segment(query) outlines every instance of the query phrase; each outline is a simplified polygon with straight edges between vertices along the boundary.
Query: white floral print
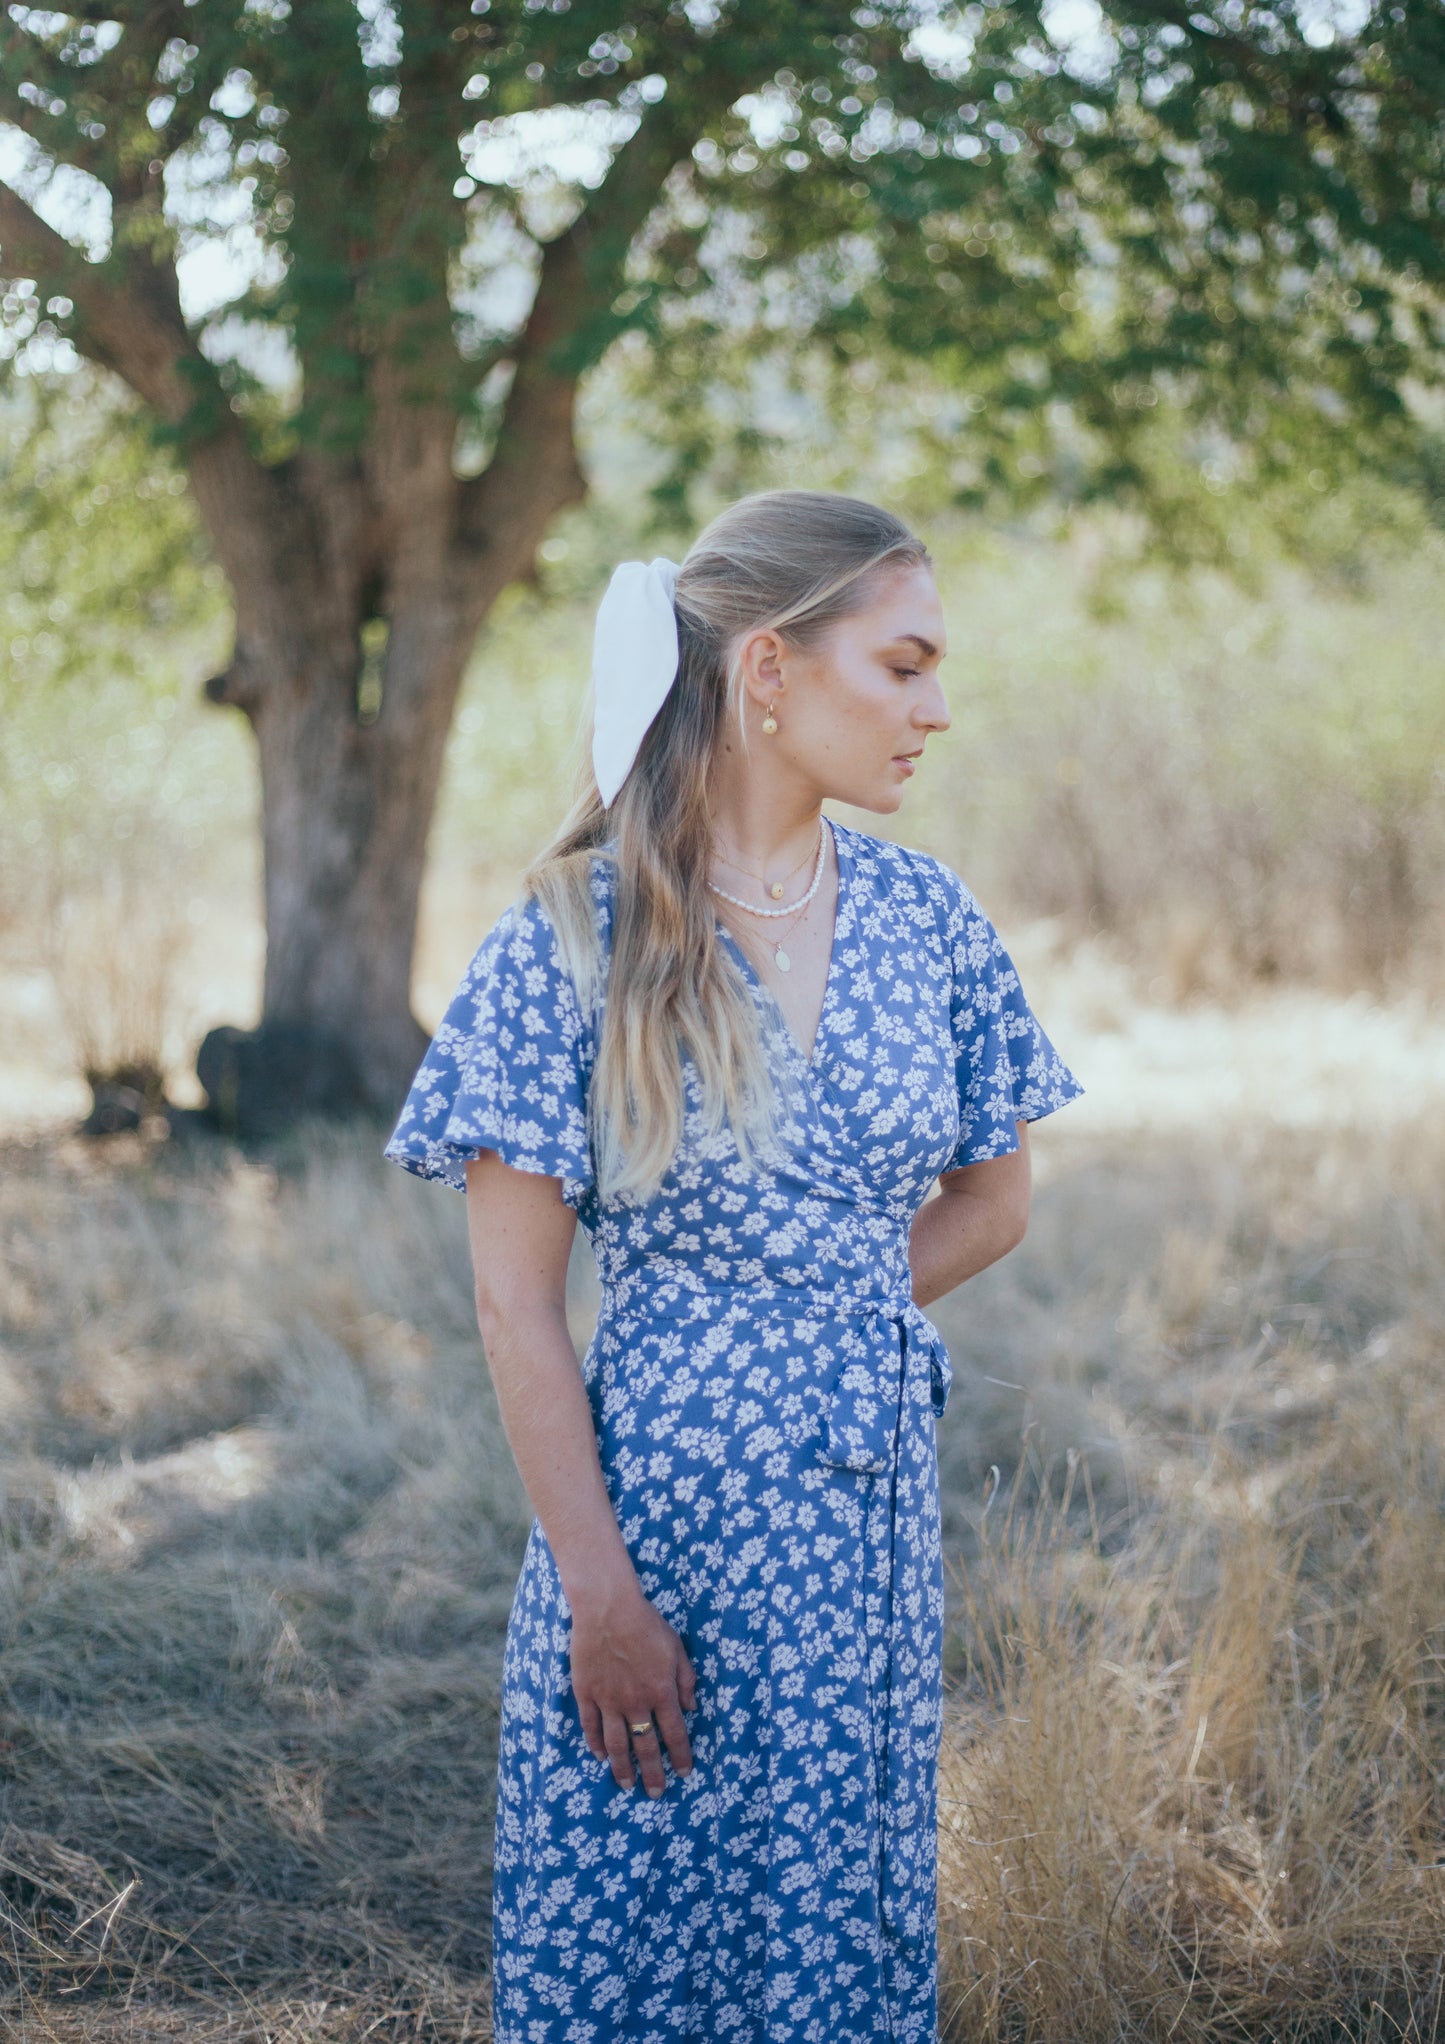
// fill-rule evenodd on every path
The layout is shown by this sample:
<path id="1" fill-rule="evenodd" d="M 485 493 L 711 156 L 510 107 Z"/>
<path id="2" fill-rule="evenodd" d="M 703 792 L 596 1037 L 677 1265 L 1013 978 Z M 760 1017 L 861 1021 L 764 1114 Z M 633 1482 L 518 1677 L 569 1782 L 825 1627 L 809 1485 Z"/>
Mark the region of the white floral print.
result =
<path id="1" fill-rule="evenodd" d="M 1016 1121 L 1043 1117 L 1082 1092 L 1035 1019 L 997 932 L 954 872 L 930 856 L 834 823 L 840 890 L 826 992 L 811 1058 L 727 929 L 717 931 L 756 1000 L 782 1100 L 776 1156 L 744 1169 L 729 1133 L 706 1133 L 695 1073 L 686 1066 L 684 1135 L 663 1187 L 645 1204 L 599 1199 L 587 1140 L 586 1101 L 601 1015 L 584 1015 L 539 903 L 514 902 L 479 946 L 420 1069 L 384 1154 L 406 1168 L 464 1190 L 466 1159 L 490 1148 L 518 1168 L 557 1176 L 595 1252 L 601 1287 L 600 1319 L 582 1361 L 606 1484 L 644 1591 L 684 1638 L 699 1678 L 689 1775 L 667 1774 L 662 1798 L 620 1788 L 586 1746 L 569 1680 L 569 1611 L 541 1525 L 531 1528 L 505 1644 L 494 1872 L 494 2027 L 503 2044 L 936 2044 L 936 1762 L 940 1727 L 943 1589 L 934 1422 L 949 1395 L 950 1363 L 938 1330 L 912 1300 L 907 1246 L 913 1217 L 940 1173 L 1017 1149 Z M 612 865 L 604 850 L 592 859 L 592 896 L 604 949 L 610 936 Z"/>

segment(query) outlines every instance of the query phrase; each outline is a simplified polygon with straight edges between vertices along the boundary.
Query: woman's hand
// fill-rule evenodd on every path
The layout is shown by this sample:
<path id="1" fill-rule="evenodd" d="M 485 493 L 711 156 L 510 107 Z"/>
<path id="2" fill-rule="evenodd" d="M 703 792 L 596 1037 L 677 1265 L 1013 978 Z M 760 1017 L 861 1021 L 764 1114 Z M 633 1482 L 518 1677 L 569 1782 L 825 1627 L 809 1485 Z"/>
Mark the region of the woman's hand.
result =
<path id="1" fill-rule="evenodd" d="M 690 1772 L 693 1756 L 682 1712 L 696 1708 L 695 1672 L 681 1637 L 644 1596 L 633 1575 L 630 1583 L 572 1600 L 571 1675 L 587 1746 L 598 1759 L 609 1760 L 617 1785 L 628 1789 L 634 1784 L 634 1754 L 648 1796 L 661 1796 L 665 1785 L 662 1756 L 664 1746 L 677 1774 Z M 643 1733 L 628 1730 L 646 1720 L 649 1728 Z"/>
<path id="2" fill-rule="evenodd" d="M 483 1151 L 465 1167 L 478 1319 L 508 1441 L 557 1567 L 572 1623 L 572 1679 L 587 1745 L 597 1758 L 610 1761 L 619 1786 L 634 1785 L 634 1753 L 649 1795 L 662 1794 L 664 1745 L 678 1774 L 688 1772 L 693 1761 L 682 1711 L 695 1708 L 695 1676 L 681 1638 L 643 1595 L 602 1475 L 592 1412 L 566 1318 L 566 1275 L 577 1215 L 563 1202 L 561 1180 L 509 1166 L 493 1151 Z M 627 1726 L 646 1722 L 647 1730 L 633 1734 Z"/>

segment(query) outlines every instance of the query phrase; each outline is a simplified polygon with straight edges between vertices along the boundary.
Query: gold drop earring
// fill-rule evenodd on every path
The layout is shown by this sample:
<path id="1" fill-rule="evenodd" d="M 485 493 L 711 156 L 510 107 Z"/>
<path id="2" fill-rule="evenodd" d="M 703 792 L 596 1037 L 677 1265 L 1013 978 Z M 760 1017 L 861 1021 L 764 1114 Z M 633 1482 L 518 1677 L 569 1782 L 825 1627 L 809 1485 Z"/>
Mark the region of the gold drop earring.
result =
<path id="1" fill-rule="evenodd" d="M 770 702 L 767 714 L 761 726 L 763 733 L 767 735 L 773 735 L 778 730 L 778 725 L 773 713 L 775 705 Z"/>

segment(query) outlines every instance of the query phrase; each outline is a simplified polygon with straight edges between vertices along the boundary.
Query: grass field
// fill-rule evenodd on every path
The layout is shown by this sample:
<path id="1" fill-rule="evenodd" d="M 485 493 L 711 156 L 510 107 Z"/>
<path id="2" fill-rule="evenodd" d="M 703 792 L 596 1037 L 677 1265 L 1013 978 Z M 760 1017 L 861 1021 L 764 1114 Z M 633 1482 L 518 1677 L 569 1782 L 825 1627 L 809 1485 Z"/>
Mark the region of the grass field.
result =
<path id="1" fill-rule="evenodd" d="M 940 1435 L 949 1566 L 949 1728 L 941 1798 L 943 2004 L 948 2040 L 1352 2040 L 1436 2035 L 1445 1944 L 1445 1270 L 1445 1145 L 1439 1100 L 1289 1129 L 1250 1115 L 1141 1134 L 1104 1084 L 1090 1120 L 1039 1130 L 1036 1219 L 1022 1250 L 936 1308 L 958 1372 Z M 0 1179 L 5 1262 L 1 1302 L 0 1935 L 9 1965 L 0 2021 L 14 2038 L 484 2039 L 489 1835 L 501 1640 L 528 1514 L 501 1435 L 474 1329 L 462 1201 L 379 1162 L 380 1131 L 311 1132 L 269 1159 L 126 1138 L 96 1149 L 56 1134 L 8 1143 Z M 582 1255 L 572 1298 L 579 1343 L 594 1309 Z"/>

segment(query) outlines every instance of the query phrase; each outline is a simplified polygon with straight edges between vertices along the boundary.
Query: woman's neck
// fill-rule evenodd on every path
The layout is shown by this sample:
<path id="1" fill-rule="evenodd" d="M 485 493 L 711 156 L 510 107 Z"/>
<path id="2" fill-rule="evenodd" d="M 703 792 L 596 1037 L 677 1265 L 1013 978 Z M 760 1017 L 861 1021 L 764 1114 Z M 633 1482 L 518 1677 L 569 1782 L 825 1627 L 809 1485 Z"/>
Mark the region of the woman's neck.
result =
<path id="1" fill-rule="evenodd" d="M 725 770 L 712 781 L 712 841 L 715 857 L 729 862 L 730 868 L 770 879 L 786 872 L 815 853 L 821 829 L 821 798 L 811 789 L 778 786 L 779 776 L 767 772 L 731 773 Z"/>

